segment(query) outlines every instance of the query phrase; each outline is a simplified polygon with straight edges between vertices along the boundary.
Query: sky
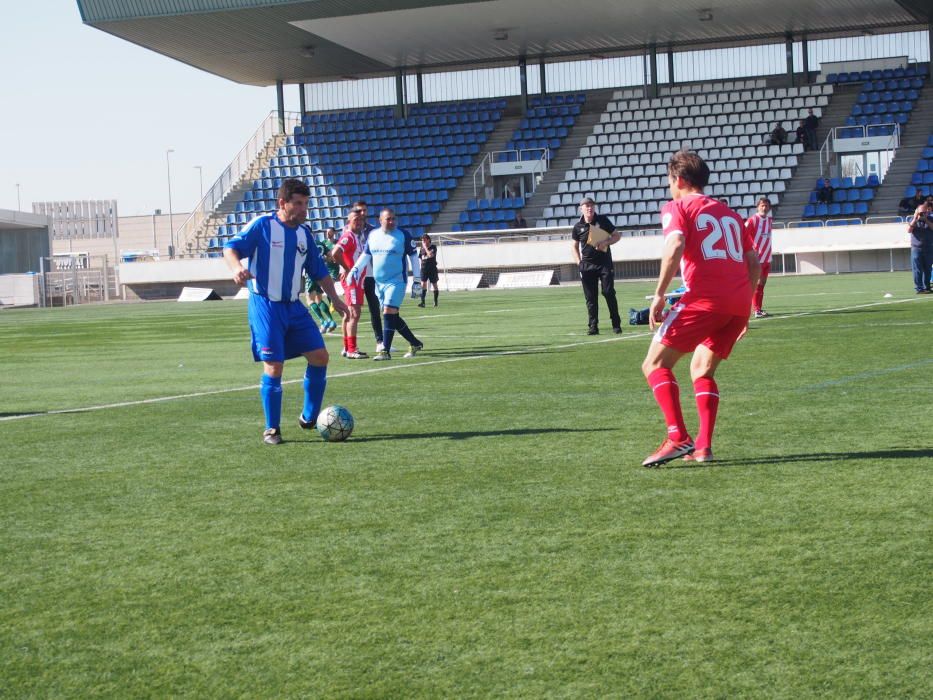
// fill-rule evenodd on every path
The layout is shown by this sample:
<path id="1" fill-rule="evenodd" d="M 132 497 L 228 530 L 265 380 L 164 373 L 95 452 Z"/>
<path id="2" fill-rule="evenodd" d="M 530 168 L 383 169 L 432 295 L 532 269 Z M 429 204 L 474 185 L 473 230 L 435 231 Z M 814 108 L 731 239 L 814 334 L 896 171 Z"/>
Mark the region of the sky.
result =
<path id="1" fill-rule="evenodd" d="M 170 161 L 173 212 L 189 212 L 200 199 L 199 164 L 206 192 L 270 112 L 276 110 L 276 87 L 244 86 L 202 71 L 82 24 L 76 0 L 44 0 L 32 2 L 1 0 L 5 34 L 0 46 L 0 96 L 0 143 L 0 209 L 17 210 L 17 183 L 21 210 L 32 212 L 32 202 L 94 199 L 117 200 L 119 216 L 150 214 L 156 209 L 169 213 L 167 149 L 174 149 Z M 298 111 L 298 86 L 285 85 L 285 108 Z"/>

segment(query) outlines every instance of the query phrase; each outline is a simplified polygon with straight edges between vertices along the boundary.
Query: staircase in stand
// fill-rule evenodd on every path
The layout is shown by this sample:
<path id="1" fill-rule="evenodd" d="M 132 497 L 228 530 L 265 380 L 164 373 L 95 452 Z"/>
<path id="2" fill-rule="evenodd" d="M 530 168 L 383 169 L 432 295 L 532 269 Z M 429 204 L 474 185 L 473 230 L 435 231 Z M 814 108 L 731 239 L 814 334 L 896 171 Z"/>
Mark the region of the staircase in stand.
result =
<path id="1" fill-rule="evenodd" d="M 798 165 L 793 178 L 786 184 L 787 188 L 774 212 L 775 221 L 798 221 L 802 219 L 804 207 L 808 203 L 810 192 L 814 189 L 817 179 L 821 177 L 819 151 L 806 151 L 798 156 Z M 836 85 L 829 105 L 824 109 L 817 132 L 817 144 L 823 144 L 833 128 L 845 126 L 845 121 L 851 112 L 861 88 L 861 84 L 855 85 Z"/>
<path id="2" fill-rule="evenodd" d="M 581 148 L 585 146 L 588 137 L 592 135 L 594 126 L 598 123 L 616 89 L 605 89 L 587 92 L 587 97 L 580 115 L 576 119 L 572 130 L 562 143 L 557 156 L 552 160 L 548 169 L 533 196 L 527 199 L 524 210 L 524 215 L 530 226 L 537 226 L 545 207 L 549 206 L 551 196 L 557 192 L 558 186 L 564 179 L 567 170 L 571 167 L 573 160 L 579 157 Z"/>

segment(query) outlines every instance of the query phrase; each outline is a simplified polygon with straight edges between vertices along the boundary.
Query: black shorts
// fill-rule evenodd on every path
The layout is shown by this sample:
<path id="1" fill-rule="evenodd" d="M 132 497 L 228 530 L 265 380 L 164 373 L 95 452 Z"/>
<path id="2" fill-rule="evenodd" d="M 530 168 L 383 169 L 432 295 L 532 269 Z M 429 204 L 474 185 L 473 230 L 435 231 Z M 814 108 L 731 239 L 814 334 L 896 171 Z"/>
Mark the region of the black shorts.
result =
<path id="1" fill-rule="evenodd" d="M 421 273 L 421 278 L 422 284 L 429 281 L 436 285 L 439 278 L 437 269 L 427 271 L 423 269 Z"/>

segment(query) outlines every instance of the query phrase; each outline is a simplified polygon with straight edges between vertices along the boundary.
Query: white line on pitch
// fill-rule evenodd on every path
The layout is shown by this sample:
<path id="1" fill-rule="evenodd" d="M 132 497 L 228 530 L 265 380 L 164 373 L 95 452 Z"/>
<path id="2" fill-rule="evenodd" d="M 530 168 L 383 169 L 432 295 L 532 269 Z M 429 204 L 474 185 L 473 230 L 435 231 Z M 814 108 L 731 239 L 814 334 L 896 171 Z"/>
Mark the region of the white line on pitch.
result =
<path id="1" fill-rule="evenodd" d="M 589 345 L 631 340 L 652 336 L 653 332 L 644 332 L 630 333 L 598 340 L 589 340 L 556 345 L 542 345 L 532 346 L 519 350 L 502 351 L 387 366 L 373 367 L 368 369 L 329 373 L 328 379 L 350 377 L 388 371 L 418 368 L 428 366 L 525 354 L 545 350 L 560 350 Z M 52 410 L 40 412 L 0 417 L 0 422 L 4 422 L 44 416 L 78 413 L 196 398 L 245 391 L 254 391 L 258 389 L 258 383 L 245 386 L 214 390 L 84 407 Z M 877 306 L 912 302 L 917 301 L 919 297 L 871 303 L 831 309 L 802 312 L 794 314 L 758 319 L 757 322 L 796 318 Z M 283 384 L 293 384 L 303 382 L 303 378 L 283 382 Z"/>

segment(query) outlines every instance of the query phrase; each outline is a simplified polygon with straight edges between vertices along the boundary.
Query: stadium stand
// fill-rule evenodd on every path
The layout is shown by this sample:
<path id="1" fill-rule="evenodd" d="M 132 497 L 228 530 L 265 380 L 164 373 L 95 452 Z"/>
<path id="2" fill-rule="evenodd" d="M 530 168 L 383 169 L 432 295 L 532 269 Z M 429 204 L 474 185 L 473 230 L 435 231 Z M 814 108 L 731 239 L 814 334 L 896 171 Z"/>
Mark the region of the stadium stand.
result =
<path id="1" fill-rule="evenodd" d="M 459 217 L 459 222 L 452 227 L 453 232 L 508 229 L 515 216 L 515 212 L 524 207 L 524 200 L 521 196 L 513 198 L 479 199 L 472 199 L 468 201 L 467 210 L 462 212 Z"/>
<path id="2" fill-rule="evenodd" d="M 366 200 L 374 212 L 385 206 L 395 208 L 400 226 L 415 235 L 421 235 L 430 224 L 501 118 L 505 100 L 481 100 L 415 106 L 407 118 L 396 118 L 391 108 L 305 115 L 302 121 L 264 170 L 208 244 L 209 251 L 216 251 L 253 217 L 275 209 L 276 192 L 284 178 L 301 177 L 312 189 L 308 219 L 313 231 L 342 227 L 346 207 L 357 198 Z"/>
<path id="3" fill-rule="evenodd" d="M 772 125 L 780 121 L 789 131 L 810 106 L 819 117 L 834 91 L 831 85 L 821 84 L 790 88 L 767 88 L 764 78 L 676 86 L 663 89 L 661 97 L 645 99 L 638 88 L 617 91 L 557 191 L 537 222 L 538 226 L 569 226 L 577 219 L 577 204 L 583 195 L 593 196 L 620 228 L 656 227 L 659 208 L 667 198 L 666 163 L 670 153 L 684 147 L 693 148 L 707 160 L 712 170 L 709 194 L 726 198 L 741 215 L 749 216 L 759 195 L 768 195 L 777 207 L 804 149 L 801 144 L 768 145 L 764 143 Z"/>
<path id="4" fill-rule="evenodd" d="M 536 160 L 547 155 L 549 160 L 554 157 L 582 110 L 587 96 L 583 93 L 567 95 L 551 95 L 537 96 L 531 99 L 527 117 L 522 120 L 508 143 L 505 151 L 497 154 L 497 161 Z"/>
<path id="5" fill-rule="evenodd" d="M 897 130 L 899 137 L 904 132 L 923 89 L 928 68 L 924 63 L 903 69 L 874 70 L 868 73 L 870 77 L 863 85 L 844 127 L 836 129 L 835 138 L 859 138 L 893 135 Z M 876 192 L 881 183 L 875 174 L 865 176 L 828 179 L 833 190 L 832 203 L 819 203 L 817 193 L 824 185 L 824 177 L 817 180 L 803 211 L 804 219 L 831 219 L 835 217 L 867 216 L 871 214 Z M 914 173 L 910 185 L 924 185 L 923 178 Z M 853 82 L 848 74 L 845 81 L 840 81 L 836 75 L 836 82 Z M 868 71 L 861 71 L 858 76 L 863 76 Z"/>
<path id="6" fill-rule="evenodd" d="M 926 147 L 923 149 L 921 158 L 918 161 L 915 170 L 911 176 L 910 184 L 905 188 L 904 197 L 912 197 L 918 192 L 924 196 L 928 196 L 933 195 L 933 132 L 928 137 Z"/>

